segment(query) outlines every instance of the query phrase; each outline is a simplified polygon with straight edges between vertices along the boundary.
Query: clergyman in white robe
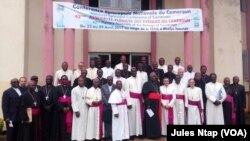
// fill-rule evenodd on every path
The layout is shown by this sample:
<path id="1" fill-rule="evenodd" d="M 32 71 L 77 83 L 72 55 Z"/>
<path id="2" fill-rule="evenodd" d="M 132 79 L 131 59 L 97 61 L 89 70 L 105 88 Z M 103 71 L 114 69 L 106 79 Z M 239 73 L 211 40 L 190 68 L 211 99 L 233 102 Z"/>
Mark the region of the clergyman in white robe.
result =
<path id="1" fill-rule="evenodd" d="M 131 136 L 137 136 L 142 135 L 142 126 L 143 116 L 142 99 L 143 99 L 141 94 L 142 88 L 142 87 L 139 80 L 138 80 L 137 76 L 135 77 L 131 76 L 126 80 L 125 87 L 126 94 L 128 98 L 128 105 L 131 105 L 132 107 L 132 108 L 128 110 L 129 129 L 130 135 Z"/>
<path id="2" fill-rule="evenodd" d="M 203 111 L 204 108 L 202 94 L 202 90 L 198 87 L 194 87 L 192 88 L 190 87 L 185 90 L 185 106 L 187 109 L 187 124 L 190 125 L 200 125 L 204 122 Z"/>
<path id="3" fill-rule="evenodd" d="M 88 115 L 87 130 L 86 135 L 86 139 L 90 140 L 95 139 L 99 140 L 103 135 L 102 133 L 103 128 L 101 125 L 103 124 L 102 121 L 100 109 L 98 102 L 101 102 L 102 98 L 101 91 L 99 87 L 95 88 L 94 86 L 89 89 L 88 90 L 86 96 L 86 102 L 89 106 Z"/>
<path id="4" fill-rule="evenodd" d="M 125 91 L 116 89 L 111 94 L 109 100 L 110 105 L 111 103 L 112 111 L 112 139 L 115 141 L 120 141 L 125 139 L 129 139 L 129 130 L 128 115 L 127 106 L 126 102 L 124 102 L 126 99 Z M 117 117 L 113 116 L 116 114 L 120 115 Z"/>
<path id="5" fill-rule="evenodd" d="M 205 89 L 205 93 L 208 100 L 207 99 L 206 108 L 206 123 L 212 125 L 223 125 L 224 123 L 224 119 L 222 103 L 226 98 L 226 93 L 224 88 L 222 84 L 218 82 L 212 83 L 214 82 L 210 82 L 206 84 Z M 221 102 L 221 104 L 217 105 L 216 105 L 213 103 L 217 100 Z"/>
<path id="6" fill-rule="evenodd" d="M 74 140 L 78 141 L 82 141 L 86 139 L 87 124 L 88 110 L 88 106 L 85 101 L 86 96 L 87 92 L 87 88 L 86 87 L 82 87 L 78 86 L 74 88 L 73 89 L 71 93 L 71 98 L 73 113 L 74 111 L 73 117 L 72 130 L 72 134 L 71 139 Z M 75 112 L 79 112 L 80 113 L 80 117 L 76 117 Z"/>
<path id="7" fill-rule="evenodd" d="M 174 93 L 173 88 L 171 85 L 165 86 L 167 85 L 163 85 L 161 86 L 160 87 L 160 92 L 162 96 L 161 102 L 162 106 L 162 119 L 161 123 L 162 131 L 162 135 L 167 135 L 167 125 L 172 125 L 176 124 L 177 120 L 177 116 L 174 114 L 176 114 L 175 103 L 176 98 Z M 168 107 L 169 107 L 169 109 L 165 108 Z M 168 121 L 171 120 L 173 121 Z M 170 113 L 171 112 L 173 113 Z"/>

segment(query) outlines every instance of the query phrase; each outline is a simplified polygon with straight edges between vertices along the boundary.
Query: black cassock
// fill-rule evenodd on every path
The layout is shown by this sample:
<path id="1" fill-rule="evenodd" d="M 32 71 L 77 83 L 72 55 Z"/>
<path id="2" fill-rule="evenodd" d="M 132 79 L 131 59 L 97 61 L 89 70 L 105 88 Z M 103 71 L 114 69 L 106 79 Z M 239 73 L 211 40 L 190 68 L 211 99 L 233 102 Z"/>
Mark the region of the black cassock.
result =
<path id="1" fill-rule="evenodd" d="M 245 115 L 244 108 L 246 108 L 246 97 L 245 90 L 244 86 L 239 84 L 235 85 L 236 84 L 231 84 L 230 86 L 233 92 L 234 100 L 236 112 L 236 124 L 240 125 L 245 124 Z"/>
<path id="2" fill-rule="evenodd" d="M 53 119 L 54 107 L 56 98 L 55 91 L 55 87 L 50 85 L 46 85 L 41 88 L 41 109 L 42 115 L 41 113 L 42 119 L 42 140 L 44 141 L 54 141 L 52 140 L 51 140 L 52 128 Z"/>
<path id="3" fill-rule="evenodd" d="M 160 99 L 154 99 L 150 98 L 150 96 L 153 92 L 157 98 L 158 95 L 160 97 L 159 83 L 158 82 L 154 82 L 148 81 L 150 82 L 146 82 L 143 86 L 142 92 L 144 100 L 145 108 L 144 117 L 144 121 L 143 130 L 145 137 L 153 139 L 160 138 L 161 134 L 161 120 L 160 122 L 161 117 L 159 117 L 160 113 L 159 111 L 162 110 L 158 107 L 160 107 Z M 146 111 L 148 105 L 153 112 L 155 114 L 151 117 L 150 118 Z"/>
<path id="4" fill-rule="evenodd" d="M 34 92 L 32 93 L 28 91 L 27 91 L 21 96 L 20 111 L 20 118 L 21 122 L 18 135 L 18 141 L 41 141 L 41 125 L 40 102 L 40 98 L 38 95 L 38 93 Z M 27 122 L 29 121 L 28 113 L 27 112 L 27 108 L 32 108 L 32 121 L 31 123 Z"/>
<path id="5" fill-rule="evenodd" d="M 226 99 L 223 103 L 223 107 L 224 121 L 225 125 L 232 125 L 232 114 L 234 109 L 232 109 L 232 103 L 230 102 Z M 234 97 L 233 94 L 232 88 L 229 86 L 225 86 L 224 84 L 224 88 L 226 92 L 228 98 L 229 97 Z"/>
<path id="6" fill-rule="evenodd" d="M 68 126 L 72 126 L 72 120 L 71 123 L 67 124 L 66 120 L 67 118 L 67 114 L 71 112 L 72 113 L 70 96 L 71 98 L 71 92 L 72 88 L 69 86 L 64 86 L 60 85 L 55 88 L 56 94 L 56 99 L 54 111 L 53 116 L 52 130 L 51 137 L 51 141 L 70 141 L 71 139 L 71 132 L 72 131 L 68 132 L 70 127 Z M 62 109 L 66 107 L 70 107 L 70 111 L 67 113 L 65 113 Z"/>

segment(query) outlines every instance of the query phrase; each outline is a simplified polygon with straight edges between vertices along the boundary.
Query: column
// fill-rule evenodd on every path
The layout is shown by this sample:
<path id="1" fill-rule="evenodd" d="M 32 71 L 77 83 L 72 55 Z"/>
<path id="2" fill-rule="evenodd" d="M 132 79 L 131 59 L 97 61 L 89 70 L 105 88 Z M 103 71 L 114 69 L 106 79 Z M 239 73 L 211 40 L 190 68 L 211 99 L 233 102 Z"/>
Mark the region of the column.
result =
<path id="1" fill-rule="evenodd" d="M 207 66 L 208 72 L 211 72 L 210 61 L 211 60 L 210 56 L 211 56 L 210 54 L 211 50 L 210 52 L 210 47 L 209 30 L 209 15 L 208 2 L 210 1 L 206 0 L 200 0 L 201 9 L 202 9 L 203 22 L 203 26 L 204 30 L 201 32 L 200 37 L 200 51 L 201 65 L 203 65 Z"/>
<path id="2" fill-rule="evenodd" d="M 52 3 L 52 0 L 44 0 L 44 39 L 43 56 L 43 78 L 47 77 L 45 76 L 48 75 L 53 75 L 54 73 L 54 38 L 53 21 Z"/>
<path id="3" fill-rule="evenodd" d="M 88 67 L 89 57 L 88 59 L 89 47 L 89 33 L 88 29 L 84 29 L 83 32 L 83 57 L 84 67 L 86 68 Z M 83 4 L 88 6 L 89 4 L 89 0 L 83 0 Z"/>
<path id="4" fill-rule="evenodd" d="M 75 34 L 74 29 L 64 29 L 64 61 L 68 62 L 69 68 L 69 69 L 73 70 L 74 68 L 74 56 L 75 40 Z M 63 0 L 66 2 L 74 2 L 74 0 Z"/>
<path id="5" fill-rule="evenodd" d="M 155 32 L 151 32 L 151 62 L 154 61 L 156 61 L 156 55 L 157 41 L 157 33 Z M 156 0 L 151 0 L 150 3 L 151 1 L 150 6 L 151 4 L 151 10 L 155 10 L 156 8 Z"/>
<path id="6" fill-rule="evenodd" d="M 189 32 L 184 32 L 184 63 L 186 69 L 187 65 L 192 65 L 193 67 L 193 32 L 187 31 Z M 184 3 L 185 8 L 192 8 L 192 0 L 185 0 Z"/>
<path id="7" fill-rule="evenodd" d="M 249 58 L 248 62 L 250 62 L 250 25 L 249 27 L 250 23 L 250 1 L 248 0 L 246 0 L 246 34 L 247 38 L 246 36 L 247 40 L 247 43 L 248 57 L 249 55 L 248 60 Z M 249 79 L 250 77 L 250 63 L 248 66 L 248 72 L 249 70 L 248 74 Z"/>

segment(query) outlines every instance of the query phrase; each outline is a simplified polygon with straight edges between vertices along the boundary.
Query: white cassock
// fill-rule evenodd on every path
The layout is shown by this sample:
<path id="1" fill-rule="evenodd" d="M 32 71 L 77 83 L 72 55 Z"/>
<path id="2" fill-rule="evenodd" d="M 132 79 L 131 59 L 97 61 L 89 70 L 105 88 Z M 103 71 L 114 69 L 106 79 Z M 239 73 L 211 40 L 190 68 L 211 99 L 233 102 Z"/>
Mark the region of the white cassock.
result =
<path id="1" fill-rule="evenodd" d="M 175 65 L 177 64 L 173 65 L 173 72 L 174 74 L 178 74 L 178 69 L 182 68 L 184 71 L 184 67 L 180 65 Z"/>
<path id="2" fill-rule="evenodd" d="M 73 74 L 73 81 L 81 75 L 81 71 L 82 70 L 76 69 Z"/>
<path id="3" fill-rule="evenodd" d="M 146 72 L 144 71 L 137 71 L 137 79 L 139 79 L 141 87 L 143 87 L 144 83 L 148 81 L 148 76 Z"/>
<path id="4" fill-rule="evenodd" d="M 168 72 L 168 68 L 167 65 L 163 64 L 165 65 L 160 66 L 162 65 L 158 65 L 158 69 L 162 69 L 164 72 L 164 73 Z"/>
<path id="5" fill-rule="evenodd" d="M 116 83 L 119 79 L 122 83 L 122 89 L 125 90 L 125 87 L 126 79 L 122 77 L 116 77 L 116 75 L 113 79 L 113 84 L 116 85 Z"/>
<path id="6" fill-rule="evenodd" d="M 177 120 L 176 123 L 178 125 L 184 125 L 185 123 L 185 112 L 184 97 L 185 97 L 184 92 L 186 87 L 181 84 L 177 85 L 176 83 L 172 83 L 171 85 L 173 88 L 173 93 L 176 97 L 175 103 L 176 115 Z"/>
<path id="7" fill-rule="evenodd" d="M 73 88 L 71 92 L 71 98 L 73 113 L 74 111 L 73 117 L 72 130 L 72 134 L 71 139 L 74 140 L 80 141 L 81 140 L 85 140 L 86 138 L 87 124 L 87 120 L 86 120 L 88 116 L 88 106 L 85 101 L 86 96 L 87 92 L 87 88 L 86 87 L 82 87 L 78 86 L 74 88 Z M 79 112 L 80 113 L 80 117 L 77 118 L 75 114 L 75 112 Z"/>
<path id="8" fill-rule="evenodd" d="M 109 67 L 104 67 L 102 68 L 103 74 L 103 78 L 107 79 L 108 76 L 113 76 L 114 74 L 114 69 L 110 67 L 108 68 Z"/>
<path id="9" fill-rule="evenodd" d="M 129 127 L 130 136 L 137 136 L 142 135 L 142 116 L 143 112 L 142 105 L 142 97 L 141 93 L 142 89 L 140 82 L 139 80 L 138 82 L 138 78 L 131 76 L 126 81 L 125 86 L 125 90 L 128 100 L 128 105 L 132 105 L 132 109 L 128 109 L 128 113 Z M 140 102 L 141 99 L 141 104 Z"/>
<path id="10" fill-rule="evenodd" d="M 200 125 L 202 124 L 204 119 L 203 114 L 204 104 L 203 106 L 202 90 L 198 87 L 190 88 L 192 87 L 190 87 L 185 90 L 185 107 L 189 108 L 188 109 L 187 114 L 187 124 L 190 125 Z M 199 104 L 201 105 L 198 105 Z M 199 106 L 201 107 L 198 107 Z M 200 113 L 201 112 L 203 113 Z"/>
<path id="11" fill-rule="evenodd" d="M 167 135 L 167 129 L 166 125 L 169 125 L 169 111 L 171 110 L 166 109 L 165 106 L 169 105 L 172 109 L 172 113 L 171 113 L 173 117 L 172 121 L 173 121 L 172 125 L 173 125 L 177 122 L 175 107 L 175 100 L 176 98 L 174 94 L 173 93 L 173 87 L 170 85 L 167 86 L 163 85 L 161 86 L 160 87 L 160 92 L 162 96 L 161 102 L 162 104 L 162 119 L 161 123 L 162 131 L 162 135 Z M 172 95 L 172 99 L 170 101 L 169 97 L 171 97 Z M 169 98 L 166 98 L 167 97 Z"/>
<path id="12" fill-rule="evenodd" d="M 59 81 L 60 81 L 62 76 L 65 75 L 68 77 L 68 81 L 72 82 L 71 83 L 72 86 L 73 84 L 73 74 L 72 70 L 69 70 L 69 69 L 66 71 L 62 70 L 64 69 L 59 69 L 61 70 L 56 71 L 54 79 L 54 86 L 56 86 L 60 85 Z"/>
<path id="13" fill-rule="evenodd" d="M 123 70 L 123 63 L 120 63 L 116 65 L 114 69 L 115 70 L 119 69 L 122 70 Z M 131 67 L 128 63 L 128 71 L 131 71 Z"/>
<path id="14" fill-rule="evenodd" d="M 124 100 L 126 100 L 126 96 L 124 91 L 122 90 L 115 89 L 111 94 L 109 100 L 110 105 L 111 103 L 112 109 L 112 137 L 113 141 L 120 141 L 125 139 L 129 139 L 129 129 L 128 116 L 127 105 L 122 104 L 118 104 L 120 103 Z M 113 115 L 118 114 L 119 114 L 119 116 L 118 118 Z"/>
<path id="15" fill-rule="evenodd" d="M 215 124 L 224 124 L 224 120 L 223 109 L 222 104 L 221 104 L 217 106 L 212 103 L 218 100 L 222 103 L 226 98 L 226 95 L 225 90 L 222 84 L 218 82 L 214 83 L 210 82 L 206 84 L 205 89 L 205 93 L 207 98 L 206 109 L 206 122 L 208 125 Z"/>
<path id="16" fill-rule="evenodd" d="M 92 80 L 96 78 L 97 78 L 97 70 L 99 70 L 95 67 L 93 68 L 87 68 L 87 76 L 86 77 Z"/>
<path id="17" fill-rule="evenodd" d="M 100 88 L 96 88 L 92 87 L 89 89 L 88 90 L 86 96 L 86 102 L 89 106 L 88 115 L 87 130 L 86 135 L 86 139 L 90 140 L 95 139 L 100 139 L 100 132 L 103 132 L 100 130 L 103 130 L 102 128 L 100 129 L 100 122 L 102 123 L 100 114 L 100 110 L 98 106 L 94 106 L 93 103 L 93 102 L 97 102 L 102 100 L 102 97 Z"/>
<path id="18" fill-rule="evenodd" d="M 183 78 L 185 84 L 188 85 L 188 82 L 189 80 L 194 78 L 195 74 L 195 72 L 191 72 L 191 73 L 187 71 L 187 72 L 184 73 Z"/>

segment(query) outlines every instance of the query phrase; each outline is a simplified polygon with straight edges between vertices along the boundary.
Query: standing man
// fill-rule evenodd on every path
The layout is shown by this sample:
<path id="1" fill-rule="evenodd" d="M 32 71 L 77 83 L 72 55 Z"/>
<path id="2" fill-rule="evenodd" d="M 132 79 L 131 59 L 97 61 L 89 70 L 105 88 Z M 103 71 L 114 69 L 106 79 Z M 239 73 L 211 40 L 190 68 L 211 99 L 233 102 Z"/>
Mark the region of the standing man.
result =
<path id="1" fill-rule="evenodd" d="M 138 79 L 141 86 L 142 88 L 144 84 L 144 83 L 148 81 L 148 77 L 147 73 L 143 70 L 143 66 L 142 63 L 140 63 L 138 64 L 137 79 Z"/>
<path id="2" fill-rule="evenodd" d="M 111 94 L 108 102 L 111 104 L 112 108 L 112 140 L 117 141 L 128 140 L 129 138 L 129 128 L 128 119 L 127 102 L 125 93 L 122 89 L 122 83 L 119 79 L 116 83 L 116 88 Z"/>
<path id="3" fill-rule="evenodd" d="M 187 67 L 187 71 L 185 72 L 183 77 L 187 83 L 189 83 L 187 82 L 191 79 L 194 79 L 195 73 L 194 71 L 193 73 L 193 69 L 192 65 L 188 65 Z"/>
<path id="4" fill-rule="evenodd" d="M 152 72 L 156 72 L 154 73 L 157 75 L 158 81 L 161 83 L 159 84 L 163 84 L 164 72 L 162 69 L 158 69 L 158 65 L 156 61 L 153 61 L 152 64 Z"/>
<path id="5" fill-rule="evenodd" d="M 187 109 L 187 124 L 190 125 L 200 125 L 202 124 L 204 119 L 203 116 L 203 109 L 204 109 L 203 105 L 202 92 L 200 88 L 195 86 L 195 81 L 192 79 L 190 79 L 189 82 L 190 87 L 188 87 L 185 91 L 185 106 Z"/>
<path id="6" fill-rule="evenodd" d="M 78 68 L 74 71 L 73 76 L 73 81 L 81 75 L 81 70 L 82 72 L 84 64 L 85 63 L 81 62 L 78 64 Z"/>
<path id="7" fill-rule="evenodd" d="M 24 77 L 20 77 L 19 80 L 19 88 L 22 93 L 26 92 L 27 90 L 27 78 L 23 76 Z"/>
<path id="8" fill-rule="evenodd" d="M 35 76 L 31 76 L 30 80 L 32 80 L 35 84 L 36 85 L 35 90 L 39 95 L 40 93 L 41 87 L 42 86 L 38 85 L 38 76 L 34 75 Z"/>
<path id="9" fill-rule="evenodd" d="M 184 67 L 180 65 L 181 60 L 180 57 L 176 57 L 175 60 L 175 65 L 173 67 L 173 73 L 177 75 L 178 73 L 178 71 L 180 68 L 183 69 L 184 72 Z"/>
<path id="10" fill-rule="evenodd" d="M 120 63 L 116 65 L 114 70 L 121 69 L 119 70 L 123 70 L 123 66 L 126 62 L 127 64 L 126 60 L 126 56 L 124 55 L 123 54 L 120 58 Z M 131 69 L 131 67 L 129 64 L 128 66 L 128 71 L 132 70 Z"/>
<path id="11" fill-rule="evenodd" d="M 55 107 L 56 101 L 56 95 L 55 88 L 53 85 L 53 76 L 49 75 L 47 75 L 46 78 L 46 85 L 41 88 L 41 107 L 42 125 L 42 129 L 43 141 L 53 141 L 50 139 L 52 132 L 52 131 L 53 115 Z"/>
<path id="12" fill-rule="evenodd" d="M 177 120 L 176 124 L 179 125 L 184 125 L 185 123 L 185 97 L 184 92 L 186 87 L 182 84 L 180 83 L 181 79 L 182 78 L 178 75 L 176 75 L 175 80 L 171 85 L 173 88 L 173 93 L 176 97 L 175 103 L 176 111 Z"/>
<path id="13" fill-rule="evenodd" d="M 62 85 L 60 84 L 62 83 L 61 78 L 64 74 L 65 75 L 68 77 L 68 82 L 71 86 L 71 82 L 73 85 L 73 74 L 72 70 L 69 70 L 68 68 L 68 64 L 67 62 L 63 62 L 61 66 L 62 69 L 61 69 L 55 72 L 57 73 L 55 73 L 54 86 Z"/>
<path id="14" fill-rule="evenodd" d="M 81 75 L 80 76 L 84 78 L 84 83 L 86 88 L 87 86 L 88 90 L 91 86 L 92 88 L 92 80 L 86 77 L 87 75 L 87 71 L 88 70 L 84 69 L 81 71 Z M 77 77 L 74 81 L 73 86 L 74 87 L 78 86 L 78 79 Z"/>
<path id="15" fill-rule="evenodd" d="M 19 116 L 19 105 L 22 93 L 21 92 L 18 88 L 19 86 L 18 87 L 19 82 L 18 79 L 14 78 L 15 79 L 12 79 L 10 83 L 11 87 L 6 90 L 3 92 L 2 101 L 2 106 L 3 116 L 6 123 L 7 131 L 7 141 L 17 141 L 17 136 L 20 123 Z"/>
<path id="16" fill-rule="evenodd" d="M 108 60 L 106 60 L 105 65 L 106 66 L 102 68 L 103 72 L 103 78 L 107 79 L 108 76 L 113 76 L 114 74 L 114 70 L 115 69 L 111 68 L 111 62 Z"/>
<path id="17" fill-rule="evenodd" d="M 96 60 L 96 67 L 97 69 L 101 69 L 103 67 L 102 60 L 102 59 L 98 57 Z"/>
<path id="18" fill-rule="evenodd" d="M 63 75 L 60 80 L 61 80 L 61 85 L 60 85 L 55 88 L 56 90 L 56 105 L 55 110 L 53 115 L 52 132 L 52 136 L 51 140 L 54 141 L 70 141 L 71 139 L 70 134 L 71 136 L 72 126 L 72 118 L 71 99 L 71 92 L 72 88 L 68 82 L 68 77 L 65 75 Z"/>
<path id="19" fill-rule="evenodd" d="M 148 64 L 146 57 L 142 56 L 144 57 L 141 57 L 141 62 L 143 66 L 143 71 L 144 71 L 149 75 L 152 70 L 151 66 L 149 65 Z"/>
<path id="20" fill-rule="evenodd" d="M 41 116 L 40 107 L 41 105 L 40 100 L 38 96 L 38 94 L 35 90 L 36 86 L 36 82 L 35 82 L 31 80 L 28 83 L 28 90 L 21 96 L 20 111 L 20 118 L 21 122 L 18 135 L 18 141 L 41 141 L 42 137 L 41 132 Z"/>
<path id="21" fill-rule="evenodd" d="M 90 60 L 90 66 L 91 67 L 87 68 L 87 78 L 91 79 L 92 80 L 96 78 L 97 76 L 97 70 L 98 70 L 95 66 L 95 60 Z"/>
<path id="22" fill-rule="evenodd" d="M 102 127 L 103 123 L 102 119 L 103 105 L 102 100 L 101 89 L 99 88 L 100 82 L 97 78 L 93 80 L 93 86 L 89 89 L 88 90 L 86 96 L 86 102 L 89 106 L 88 117 L 87 127 L 86 138 L 88 140 L 100 140 L 103 136 L 103 129 Z"/>
<path id="23" fill-rule="evenodd" d="M 128 97 L 128 105 L 129 110 L 128 110 L 129 128 L 130 136 L 137 136 L 142 135 L 143 131 L 143 114 L 144 116 L 143 107 L 143 102 L 142 104 L 143 98 L 141 92 L 142 91 L 142 87 L 137 77 L 137 70 L 134 66 L 133 68 L 132 66 L 131 71 L 132 76 L 128 78 L 125 84 L 125 90 L 126 94 Z"/>
<path id="24" fill-rule="evenodd" d="M 236 124 L 236 120 L 235 105 L 234 95 L 232 94 L 234 94 L 230 85 L 230 78 L 226 77 L 224 79 L 224 84 L 223 86 L 227 95 L 227 96 L 224 102 L 223 103 L 223 112 L 225 125 L 230 125 L 234 124 L 234 125 Z"/>
<path id="25" fill-rule="evenodd" d="M 217 75 L 214 73 L 212 73 L 210 74 L 211 82 L 207 83 L 205 87 L 206 96 L 208 100 L 207 99 L 206 108 L 206 116 L 207 124 L 209 125 L 218 124 L 223 125 L 224 123 L 224 119 L 222 103 L 226 98 L 226 95 L 225 90 L 222 84 L 218 82 L 216 82 L 217 78 Z"/>
<path id="26" fill-rule="evenodd" d="M 168 65 L 168 69 L 166 73 L 165 72 L 164 77 L 168 78 L 170 83 L 172 83 L 175 78 L 176 75 L 173 73 L 173 65 Z"/>
<path id="27" fill-rule="evenodd" d="M 119 69 L 115 70 L 115 76 L 113 80 L 113 82 L 115 85 L 118 80 L 122 81 L 122 85 L 123 84 L 125 84 L 126 80 L 125 78 L 121 77 L 121 71 L 122 70 Z M 123 90 L 125 90 L 125 86 L 123 85 Z"/>
<path id="28" fill-rule="evenodd" d="M 107 140 L 112 139 L 112 113 L 111 104 L 108 103 L 111 93 L 115 90 L 115 85 L 113 83 L 113 78 L 112 76 L 108 76 L 107 79 L 107 83 L 101 86 L 102 97 L 103 105 L 104 103 L 103 119 L 105 128 L 104 132 L 105 130 L 105 141 L 109 141 Z"/>
<path id="29" fill-rule="evenodd" d="M 78 80 L 78 86 L 72 89 L 71 96 L 71 100 L 73 112 L 73 118 L 72 129 L 72 133 L 71 140 L 82 141 L 86 139 L 87 123 L 88 111 L 88 107 L 85 101 L 87 90 L 87 89 L 84 85 L 84 79 L 83 77 L 79 77 Z"/>
<path id="30" fill-rule="evenodd" d="M 100 69 L 98 69 L 97 72 L 97 78 L 99 79 L 100 83 L 99 87 L 100 85 L 100 87 L 105 84 L 107 83 L 107 79 L 103 78 L 103 71 Z"/>
<path id="31" fill-rule="evenodd" d="M 126 79 L 130 77 L 131 76 L 131 72 L 129 71 L 128 70 L 128 65 L 129 64 L 125 63 L 123 65 L 123 70 L 121 70 L 121 76 Z"/>
<path id="32" fill-rule="evenodd" d="M 236 124 L 240 125 L 244 125 L 245 123 L 245 114 L 244 110 L 246 107 L 246 97 L 245 90 L 244 86 L 239 84 L 239 78 L 238 76 L 234 76 L 233 79 L 233 85 L 232 83 L 231 87 L 233 91 L 235 107 L 236 115 Z"/>
<path id="33" fill-rule="evenodd" d="M 165 59 L 163 58 L 159 58 L 159 64 L 158 69 L 162 69 L 164 72 L 165 74 L 168 70 L 168 67 L 165 63 Z"/>
<path id="34" fill-rule="evenodd" d="M 144 121 L 144 133 L 147 138 L 152 139 L 159 139 L 161 135 L 161 98 L 159 86 L 160 86 L 158 80 L 157 75 L 155 72 L 151 72 L 153 73 L 150 73 L 150 81 L 147 82 L 143 85 L 142 92 L 144 99 L 145 110 Z M 152 114 L 152 113 L 154 113 L 153 117 Z"/>

